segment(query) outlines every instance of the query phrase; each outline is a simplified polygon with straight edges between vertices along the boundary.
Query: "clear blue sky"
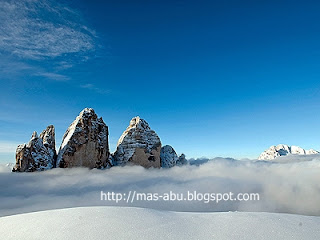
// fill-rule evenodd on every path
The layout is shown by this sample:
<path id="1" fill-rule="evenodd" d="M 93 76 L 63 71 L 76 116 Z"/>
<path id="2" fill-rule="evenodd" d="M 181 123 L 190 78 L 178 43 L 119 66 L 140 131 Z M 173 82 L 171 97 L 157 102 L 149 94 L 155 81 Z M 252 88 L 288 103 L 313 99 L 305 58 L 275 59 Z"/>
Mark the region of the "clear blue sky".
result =
<path id="1" fill-rule="evenodd" d="M 219 156 L 241 158 L 254 158 L 271 145 L 282 143 L 320 150 L 320 1 L 117 1 L 102 1 L 0 0 L 0 108 L 0 158 L 13 161 L 16 144 L 27 142 L 34 130 L 41 132 L 48 124 L 55 124 L 58 145 L 66 129 L 84 107 L 92 107 L 106 121 L 110 131 L 110 149 L 114 150 L 118 139 L 127 126 L 131 118 L 137 115 L 145 119 L 158 134 L 163 144 L 171 144 L 179 153 L 183 152 L 189 157 L 212 157 Z"/>

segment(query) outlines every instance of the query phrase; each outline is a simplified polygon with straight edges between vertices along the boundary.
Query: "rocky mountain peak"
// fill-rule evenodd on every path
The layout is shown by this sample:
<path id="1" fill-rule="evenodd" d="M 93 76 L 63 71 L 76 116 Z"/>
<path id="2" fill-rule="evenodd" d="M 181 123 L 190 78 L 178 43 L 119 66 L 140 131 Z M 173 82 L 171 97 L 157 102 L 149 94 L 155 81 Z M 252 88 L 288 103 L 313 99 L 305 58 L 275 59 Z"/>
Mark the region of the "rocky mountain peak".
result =
<path id="1" fill-rule="evenodd" d="M 128 128 L 132 128 L 143 129 L 150 130 L 149 124 L 143 119 L 142 119 L 138 116 L 133 118 L 132 118 L 128 127 Z"/>
<path id="2" fill-rule="evenodd" d="M 26 172 L 40 171 L 52 168 L 55 164 L 56 156 L 55 144 L 54 135 L 55 135 L 54 131 L 54 127 L 52 125 L 47 127 L 47 129 L 42 132 L 39 138 L 37 132 L 33 132 L 30 141 L 26 144 L 22 144 L 17 147 L 16 152 L 16 164 L 12 171 L 17 172 L 23 172 L 28 171 Z"/>
<path id="3" fill-rule="evenodd" d="M 84 108 L 72 123 L 64 134 L 62 144 L 60 147 L 57 162 L 57 166 L 64 167 L 78 167 L 101 168 L 106 167 L 110 165 L 109 161 L 108 128 L 103 119 L 98 117 L 92 108 Z"/>
<path id="4" fill-rule="evenodd" d="M 78 117 L 81 118 L 90 118 L 88 117 L 95 118 L 96 120 L 97 116 L 93 108 L 85 108 L 80 112 Z"/>
<path id="5" fill-rule="evenodd" d="M 165 168 L 169 168 L 173 167 L 177 165 L 183 165 L 187 163 L 187 161 L 184 154 L 182 154 L 178 157 L 177 153 L 176 152 L 173 147 L 169 145 L 166 145 L 161 148 L 160 155 L 161 163 L 161 167 Z"/>
<path id="6" fill-rule="evenodd" d="M 51 148 L 55 148 L 55 129 L 53 125 L 49 125 L 45 130 L 44 129 L 40 135 L 40 138 L 43 139 L 43 144 L 50 147 Z"/>
<path id="7" fill-rule="evenodd" d="M 38 138 L 38 135 L 36 131 L 34 131 L 31 137 L 31 139 L 35 139 Z"/>
<path id="8" fill-rule="evenodd" d="M 128 127 L 123 133 L 120 138 L 117 145 L 117 149 L 114 155 L 115 165 L 122 165 L 128 163 L 128 162 L 146 167 L 160 167 L 160 157 L 161 141 L 156 132 L 152 130 L 147 122 L 139 117 L 135 117 L 131 119 Z"/>

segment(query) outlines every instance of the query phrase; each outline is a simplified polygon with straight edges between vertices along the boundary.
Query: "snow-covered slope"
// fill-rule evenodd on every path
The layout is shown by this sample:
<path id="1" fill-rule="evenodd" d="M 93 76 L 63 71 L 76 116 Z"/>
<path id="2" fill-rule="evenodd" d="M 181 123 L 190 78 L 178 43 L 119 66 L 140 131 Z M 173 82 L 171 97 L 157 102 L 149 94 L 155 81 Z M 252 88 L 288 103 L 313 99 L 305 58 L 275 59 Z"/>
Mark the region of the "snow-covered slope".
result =
<path id="1" fill-rule="evenodd" d="M 319 154 L 319 152 L 315 150 L 311 149 L 310 150 L 306 150 L 298 146 L 289 146 L 284 144 L 280 144 L 276 146 L 271 146 L 270 148 L 266 150 L 262 153 L 260 155 L 258 158 L 258 160 L 272 160 L 278 157 L 283 156 L 289 155 L 291 154 L 304 155 Z"/>
<path id="2" fill-rule="evenodd" d="M 243 240 L 247 239 L 264 240 L 311 240 L 320 239 L 320 217 L 283 214 L 263 213 L 230 212 L 220 213 L 185 213 L 162 211 L 138 208 L 110 207 L 87 207 L 85 208 L 77 208 L 47 211 L 16 215 L 0 218 L 0 238 L 8 240 L 13 239 L 30 239 L 34 240 L 39 239 L 62 239 L 76 239 L 74 240 L 85 239 L 91 240 L 100 239 L 173 239 L 210 239 L 227 240 L 234 239 Z"/>

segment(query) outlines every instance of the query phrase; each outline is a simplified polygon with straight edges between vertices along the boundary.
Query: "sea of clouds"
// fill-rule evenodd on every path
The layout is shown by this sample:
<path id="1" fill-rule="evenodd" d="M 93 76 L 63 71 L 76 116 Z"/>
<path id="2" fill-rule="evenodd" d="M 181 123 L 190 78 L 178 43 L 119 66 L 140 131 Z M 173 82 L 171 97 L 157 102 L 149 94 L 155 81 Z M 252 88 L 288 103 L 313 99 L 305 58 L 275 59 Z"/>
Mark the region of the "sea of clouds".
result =
<path id="1" fill-rule="evenodd" d="M 190 165 L 168 169 L 145 169 L 139 166 L 114 167 L 110 169 L 103 170 L 79 168 L 69 169 L 54 169 L 43 172 L 25 173 L 11 173 L 12 166 L 0 165 L 0 216 L 43 210 L 83 206 L 132 206 L 175 211 L 198 211 L 202 212 L 225 211 L 250 211 L 281 212 L 310 215 L 320 215 L 320 156 L 296 157 L 281 158 L 285 163 L 257 161 L 239 161 L 232 159 L 217 158 L 212 160 L 206 159 L 192 160 Z M 105 201 L 101 201 L 101 191 L 127 193 L 131 191 L 160 194 L 172 191 L 178 193 L 185 193 L 189 191 L 196 191 L 200 193 L 223 193 L 227 192 L 242 193 L 260 193 L 260 201 L 226 201 L 205 203 L 201 201 L 136 201 L 132 203 Z"/>

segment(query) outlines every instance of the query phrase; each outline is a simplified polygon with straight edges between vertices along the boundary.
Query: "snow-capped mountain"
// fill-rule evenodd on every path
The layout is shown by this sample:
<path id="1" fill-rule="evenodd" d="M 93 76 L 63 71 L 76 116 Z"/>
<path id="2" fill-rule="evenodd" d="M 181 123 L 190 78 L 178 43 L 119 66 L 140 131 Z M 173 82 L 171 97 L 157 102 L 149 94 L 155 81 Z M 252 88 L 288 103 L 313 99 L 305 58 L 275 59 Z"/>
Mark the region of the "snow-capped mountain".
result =
<path id="1" fill-rule="evenodd" d="M 266 150 L 262 153 L 260 155 L 258 158 L 258 160 L 272 160 L 278 157 L 283 156 L 290 155 L 288 154 L 304 155 L 319 154 L 320 152 L 313 149 L 307 150 L 304 149 L 298 146 L 291 146 L 283 144 L 280 144 L 276 146 L 271 146 L 270 148 Z"/>

